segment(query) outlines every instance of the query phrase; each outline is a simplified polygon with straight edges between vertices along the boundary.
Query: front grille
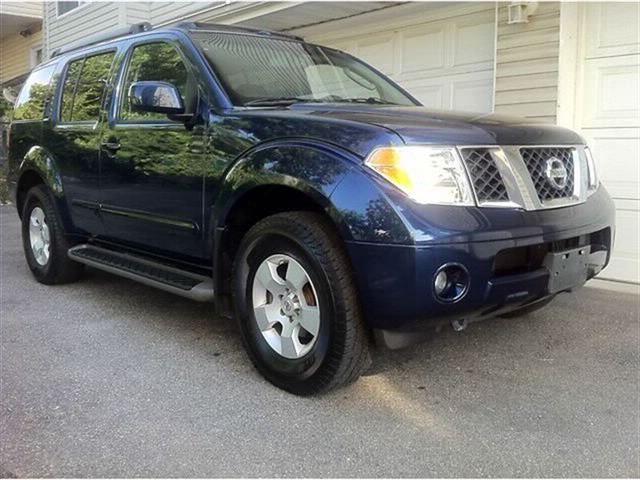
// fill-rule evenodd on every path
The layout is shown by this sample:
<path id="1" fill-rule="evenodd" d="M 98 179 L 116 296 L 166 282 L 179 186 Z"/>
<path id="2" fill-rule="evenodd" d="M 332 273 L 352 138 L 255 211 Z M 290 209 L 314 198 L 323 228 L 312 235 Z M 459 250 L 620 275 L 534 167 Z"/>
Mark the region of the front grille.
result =
<path id="1" fill-rule="evenodd" d="M 501 146 L 459 146 L 458 151 L 466 169 L 478 205 L 493 208 L 512 208 L 516 206 L 528 211 L 563 207 L 584 202 L 587 198 L 589 193 L 579 178 L 583 174 L 588 175 L 587 160 L 583 146 L 537 146 L 503 145 Z"/>
<path id="2" fill-rule="evenodd" d="M 574 195 L 574 165 L 573 148 L 559 147 L 538 147 L 534 148 L 521 148 L 520 153 L 533 182 L 539 198 L 542 202 L 550 200 L 568 198 Z M 566 185 L 560 188 L 552 183 L 547 174 L 547 163 L 551 158 L 556 158 L 563 164 L 567 174 Z"/>
<path id="3" fill-rule="evenodd" d="M 509 200 L 508 194 L 502 177 L 492 157 L 489 149 L 485 148 L 479 148 L 477 149 L 463 149 L 462 154 L 468 170 L 477 198 L 479 202 L 496 202 Z"/>

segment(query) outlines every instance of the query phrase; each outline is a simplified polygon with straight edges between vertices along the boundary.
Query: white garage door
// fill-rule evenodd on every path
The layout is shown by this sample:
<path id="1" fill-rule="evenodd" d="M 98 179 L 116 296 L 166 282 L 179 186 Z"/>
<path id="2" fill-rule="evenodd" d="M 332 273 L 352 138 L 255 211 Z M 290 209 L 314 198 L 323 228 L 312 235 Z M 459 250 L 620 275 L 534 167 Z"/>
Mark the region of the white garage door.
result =
<path id="1" fill-rule="evenodd" d="M 342 22 L 339 31 L 317 34 L 307 38 L 313 41 L 349 52 L 369 63 L 395 80 L 429 108 L 488 112 L 492 110 L 495 27 L 495 9 L 493 4 L 458 5 L 438 8 L 427 3 L 388 9 L 381 20 L 379 12 L 367 18 L 370 14 L 357 17 L 357 24 L 366 26 L 366 32 L 348 36 L 352 30 Z M 327 29 L 333 28 L 329 23 Z"/>
<path id="2" fill-rule="evenodd" d="M 599 3 L 585 4 L 582 10 L 581 41 L 579 68 L 579 85 L 576 104 L 577 124 L 593 148 L 600 177 L 615 201 L 617 209 L 617 234 L 611 264 L 600 277 L 633 282 L 640 282 L 640 226 L 639 222 L 640 208 L 640 13 L 638 3 Z"/>

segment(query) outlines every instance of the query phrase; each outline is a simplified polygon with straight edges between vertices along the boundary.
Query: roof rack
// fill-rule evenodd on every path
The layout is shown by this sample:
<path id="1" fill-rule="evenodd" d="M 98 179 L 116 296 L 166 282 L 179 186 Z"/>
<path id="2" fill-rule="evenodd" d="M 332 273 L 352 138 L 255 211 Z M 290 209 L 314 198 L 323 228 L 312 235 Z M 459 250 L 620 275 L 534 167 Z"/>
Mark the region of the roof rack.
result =
<path id="1" fill-rule="evenodd" d="M 205 30 L 226 33 L 245 33 L 257 35 L 269 36 L 285 38 L 301 41 L 303 41 L 302 37 L 297 36 L 286 33 L 255 28 L 242 26 L 218 24 L 195 22 L 184 22 L 175 26 L 175 28 L 187 30 Z"/>
<path id="2" fill-rule="evenodd" d="M 80 48 L 90 46 L 102 42 L 133 34 L 140 33 L 151 30 L 153 26 L 148 22 L 143 22 L 115 29 L 110 31 L 89 36 L 85 38 L 54 50 L 51 55 L 51 58 L 53 58 Z"/>

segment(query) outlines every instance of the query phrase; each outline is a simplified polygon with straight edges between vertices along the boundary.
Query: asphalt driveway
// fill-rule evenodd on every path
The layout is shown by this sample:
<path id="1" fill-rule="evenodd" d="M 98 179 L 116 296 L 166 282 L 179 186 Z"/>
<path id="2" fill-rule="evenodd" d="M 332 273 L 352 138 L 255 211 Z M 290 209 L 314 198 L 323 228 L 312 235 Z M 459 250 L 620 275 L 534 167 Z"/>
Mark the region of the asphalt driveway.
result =
<path id="1" fill-rule="evenodd" d="M 640 475 L 639 296 L 590 288 L 559 297 L 547 310 L 517 319 L 498 319 L 472 325 L 461 335 L 447 330 L 424 344 L 404 351 L 378 353 L 378 371 L 348 388 L 317 398 L 298 398 L 272 387 L 253 370 L 244 354 L 234 324 L 211 314 L 210 306 L 195 303 L 97 271 L 89 271 L 82 283 L 48 288 L 33 281 L 23 259 L 14 207 L 0 207 L 1 250 L 0 337 L 0 476 L 171 476 L 502 476 L 636 477 Z"/>

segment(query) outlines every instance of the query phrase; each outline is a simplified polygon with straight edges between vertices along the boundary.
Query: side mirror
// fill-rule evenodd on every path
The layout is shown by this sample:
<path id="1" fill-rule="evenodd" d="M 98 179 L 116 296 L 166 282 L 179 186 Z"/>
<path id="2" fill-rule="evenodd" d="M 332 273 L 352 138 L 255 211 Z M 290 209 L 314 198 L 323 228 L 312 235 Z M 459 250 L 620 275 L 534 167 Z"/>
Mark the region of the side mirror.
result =
<path id="1" fill-rule="evenodd" d="M 184 114 L 185 110 L 184 104 L 181 96 L 178 90 L 174 85 L 165 82 L 147 81 L 133 82 L 129 87 L 128 97 L 132 110 L 136 111 L 161 113 L 169 115 L 179 115 Z"/>

